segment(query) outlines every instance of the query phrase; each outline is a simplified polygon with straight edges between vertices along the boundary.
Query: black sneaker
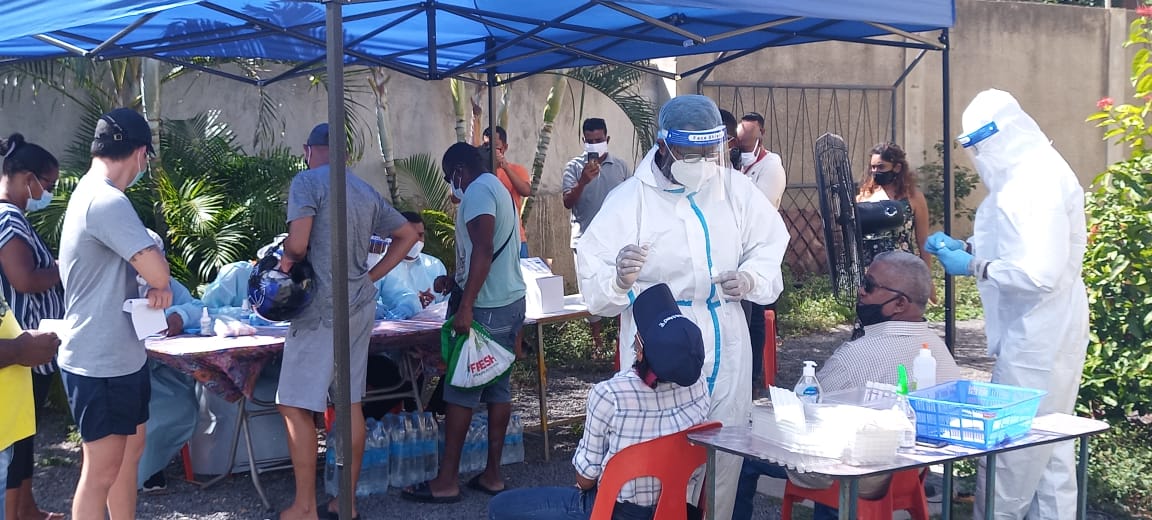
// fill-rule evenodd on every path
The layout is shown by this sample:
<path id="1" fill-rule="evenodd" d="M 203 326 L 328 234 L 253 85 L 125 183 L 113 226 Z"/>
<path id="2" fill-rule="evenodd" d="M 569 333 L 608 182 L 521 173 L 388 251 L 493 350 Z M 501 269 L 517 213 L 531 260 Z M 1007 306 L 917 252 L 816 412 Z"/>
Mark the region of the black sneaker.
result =
<path id="1" fill-rule="evenodd" d="M 147 494 L 157 494 L 167 492 L 167 485 L 166 478 L 163 471 L 160 471 L 148 478 L 144 483 L 142 487 L 142 491 Z"/>

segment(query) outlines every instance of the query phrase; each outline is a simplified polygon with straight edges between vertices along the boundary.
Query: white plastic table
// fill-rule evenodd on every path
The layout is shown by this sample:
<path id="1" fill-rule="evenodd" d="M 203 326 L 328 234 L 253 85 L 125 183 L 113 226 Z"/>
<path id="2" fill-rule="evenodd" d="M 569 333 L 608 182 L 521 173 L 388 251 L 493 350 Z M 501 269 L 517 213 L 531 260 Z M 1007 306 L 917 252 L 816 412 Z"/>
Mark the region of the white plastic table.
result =
<path id="1" fill-rule="evenodd" d="M 840 480 L 839 515 L 840 520 L 854 520 L 857 516 L 858 478 L 940 464 L 944 464 L 944 478 L 943 495 L 948 501 L 942 512 L 943 520 L 951 518 L 952 466 L 954 462 L 969 458 L 986 457 L 989 470 L 985 472 L 986 489 L 991 490 L 995 487 L 996 454 L 1040 445 L 1076 439 L 1080 440 L 1077 470 L 1078 500 L 1077 519 L 1084 520 L 1086 512 L 1086 489 L 1088 453 L 1088 437 L 1108 430 L 1108 424 L 1100 421 L 1063 414 L 1050 414 L 1034 418 L 1031 430 L 1027 436 L 1017 441 L 989 449 L 981 449 L 950 445 L 939 448 L 918 446 L 911 450 L 902 450 L 891 464 L 868 466 L 851 466 L 829 458 L 826 463 L 814 462 L 812 457 L 804 457 L 768 440 L 752 435 L 750 427 L 726 427 L 690 434 L 689 441 L 708 448 L 707 476 L 708 518 L 715 518 L 715 454 L 720 451 L 751 459 L 771 462 L 790 467 L 805 466 L 808 471 Z M 993 492 L 985 495 L 985 519 L 992 519 L 994 511 Z"/>

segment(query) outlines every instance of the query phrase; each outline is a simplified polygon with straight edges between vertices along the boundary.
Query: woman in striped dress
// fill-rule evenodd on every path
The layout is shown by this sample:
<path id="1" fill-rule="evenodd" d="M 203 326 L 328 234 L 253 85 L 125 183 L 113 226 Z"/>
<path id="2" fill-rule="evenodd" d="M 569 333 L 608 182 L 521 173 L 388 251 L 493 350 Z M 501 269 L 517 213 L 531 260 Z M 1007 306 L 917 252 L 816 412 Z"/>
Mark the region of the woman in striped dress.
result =
<path id="1" fill-rule="evenodd" d="M 4 297 L 10 304 L 20 325 L 25 329 L 36 329 L 42 319 L 60 319 L 64 314 L 63 291 L 56 261 L 43 240 L 30 225 L 24 213 L 41 209 L 48 205 L 59 176 L 59 165 L 55 157 L 40 146 L 25 141 L 22 135 L 14 134 L 4 141 L 0 141 L 0 150 L 4 155 L 0 180 L 0 286 Z M 64 514 L 42 512 L 35 501 L 32 491 L 34 436 L 14 443 L 13 459 L 8 470 L 4 518 L 11 520 L 51 520 L 63 518 Z M 33 371 L 34 395 L 38 412 L 44 402 L 55 367 L 54 363 L 37 367 Z"/>

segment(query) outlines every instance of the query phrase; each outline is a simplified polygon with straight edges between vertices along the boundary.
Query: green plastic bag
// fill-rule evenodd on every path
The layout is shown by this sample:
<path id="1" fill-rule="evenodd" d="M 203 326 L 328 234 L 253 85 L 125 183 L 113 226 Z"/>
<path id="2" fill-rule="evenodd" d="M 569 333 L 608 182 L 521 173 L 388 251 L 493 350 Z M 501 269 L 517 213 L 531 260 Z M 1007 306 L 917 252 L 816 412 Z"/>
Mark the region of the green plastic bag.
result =
<path id="1" fill-rule="evenodd" d="M 511 370 L 516 355 L 495 341 L 483 326 L 473 320 L 468 336 L 456 334 L 452 327 L 453 321 L 450 316 L 441 328 L 441 354 L 446 363 L 445 376 L 449 385 L 463 389 L 477 389 L 492 385 Z"/>

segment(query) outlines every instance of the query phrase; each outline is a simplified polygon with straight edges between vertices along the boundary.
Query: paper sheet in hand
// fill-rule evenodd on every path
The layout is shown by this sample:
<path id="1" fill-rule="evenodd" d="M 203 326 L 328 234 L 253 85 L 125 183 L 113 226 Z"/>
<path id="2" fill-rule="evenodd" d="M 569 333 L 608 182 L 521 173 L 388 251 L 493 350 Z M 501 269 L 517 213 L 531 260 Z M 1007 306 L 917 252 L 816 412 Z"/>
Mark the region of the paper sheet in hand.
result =
<path id="1" fill-rule="evenodd" d="M 70 321 L 61 319 L 42 319 L 39 323 L 37 330 L 45 332 L 50 332 L 55 333 L 60 340 L 65 343 L 73 336 L 73 326 Z"/>
<path id="2" fill-rule="evenodd" d="M 139 298 L 137 299 L 129 299 L 124 302 L 123 311 L 131 313 L 133 325 L 138 339 L 142 339 L 167 329 L 167 321 L 163 310 L 149 308 L 147 299 Z"/>

